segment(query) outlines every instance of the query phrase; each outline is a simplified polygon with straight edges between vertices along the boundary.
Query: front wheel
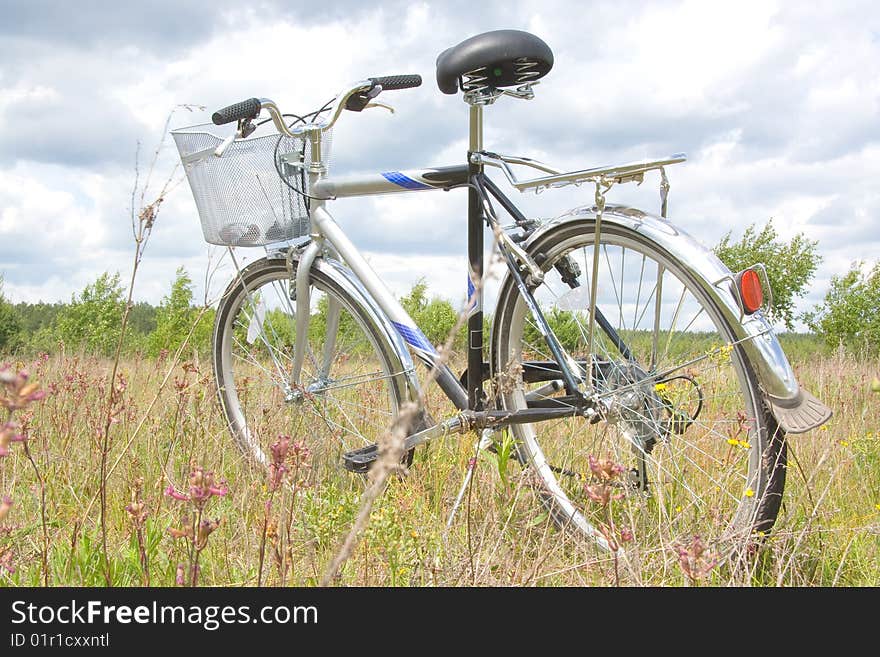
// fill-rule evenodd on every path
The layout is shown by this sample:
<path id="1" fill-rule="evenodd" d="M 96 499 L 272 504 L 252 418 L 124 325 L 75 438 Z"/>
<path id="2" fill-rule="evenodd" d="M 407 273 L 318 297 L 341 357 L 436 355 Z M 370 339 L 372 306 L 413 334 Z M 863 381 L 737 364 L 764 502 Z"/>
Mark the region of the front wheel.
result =
<path id="1" fill-rule="evenodd" d="M 238 273 L 225 292 L 217 312 L 213 343 L 213 365 L 223 411 L 236 445 L 252 460 L 267 466 L 271 457 L 269 447 L 282 433 L 303 441 L 313 454 L 313 467 L 338 468 L 342 452 L 372 444 L 392 425 L 404 400 L 399 378 L 404 374 L 393 369 L 387 355 L 391 347 L 372 325 L 349 294 L 315 266 L 310 274 L 310 318 L 308 335 L 297 336 L 294 286 L 284 258 L 262 258 Z M 305 360 L 299 382 L 291 379 L 294 346 L 299 339 L 307 341 Z"/>
<path id="2" fill-rule="evenodd" d="M 594 251 L 594 221 L 587 219 L 558 227 L 537 240 L 529 250 L 546 274 L 542 283 L 531 289 L 535 300 L 565 350 L 579 363 L 598 404 L 597 414 L 511 427 L 527 477 L 557 524 L 570 535 L 624 556 L 643 582 L 647 573 L 663 573 L 684 554 L 699 553 L 698 563 L 689 563 L 689 576 L 707 576 L 715 564 L 772 527 L 778 512 L 785 479 L 786 453 L 784 435 L 766 409 L 753 374 L 724 316 L 681 262 L 638 233 L 613 225 L 603 225 L 599 247 L 597 305 L 592 354 L 588 353 L 590 293 Z M 573 405 L 576 401 L 561 388 L 561 378 L 530 310 L 509 280 L 500 292 L 492 356 L 499 403 L 508 410 Z"/>

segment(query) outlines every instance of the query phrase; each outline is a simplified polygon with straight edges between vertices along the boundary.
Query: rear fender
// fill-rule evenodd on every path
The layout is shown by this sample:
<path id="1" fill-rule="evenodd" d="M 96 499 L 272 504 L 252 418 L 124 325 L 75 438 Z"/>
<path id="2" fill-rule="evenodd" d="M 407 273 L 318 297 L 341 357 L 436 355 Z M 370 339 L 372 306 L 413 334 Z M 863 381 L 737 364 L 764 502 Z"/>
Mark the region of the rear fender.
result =
<path id="1" fill-rule="evenodd" d="M 737 299 L 734 280 L 730 271 L 713 253 L 683 230 L 658 216 L 625 206 L 608 205 L 602 215 L 603 226 L 610 224 L 641 234 L 682 265 L 703 290 L 715 303 L 730 326 L 754 373 L 769 407 L 782 427 L 790 433 L 804 432 L 822 424 L 830 417 L 831 411 L 798 384 L 794 373 L 770 324 L 761 311 L 748 315 L 744 314 Z M 542 225 L 529 238 L 524 245 L 527 250 L 541 241 L 547 233 L 567 224 L 581 222 L 585 224 L 585 230 L 592 230 L 590 224 L 595 223 L 596 207 L 583 206 L 572 210 Z M 515 293 L 515 289 L 508 277 L 501 286 L 501 300 L 505 294 Z M 493 340 L 499 331 L 493 329 Z M 496 312 L 496 323 L 500 320 Z"/>

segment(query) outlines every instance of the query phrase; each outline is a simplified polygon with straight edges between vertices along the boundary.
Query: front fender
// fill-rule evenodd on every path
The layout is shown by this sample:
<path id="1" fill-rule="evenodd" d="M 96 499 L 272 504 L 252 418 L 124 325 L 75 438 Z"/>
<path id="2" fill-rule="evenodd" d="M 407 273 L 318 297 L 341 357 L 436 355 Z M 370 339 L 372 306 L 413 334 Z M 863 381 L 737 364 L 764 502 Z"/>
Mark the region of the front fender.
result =
<path id="1" fill-rule="evenodd" d="M 401 375 L 390 377 L 397 390 L 399 399 L 416 402 L 419 398 L 420 386 L 413 361 L 406 344 L 388 318 L 348 268 L 333 258 L 318 256 L 311 267 L 318 270 L 343 290 L 358 306 L 358 310 L 383 339 L 379 346 L 387 359 L 392 371 Z M 287 251 L 278 251 L 268 257 L 287 258 Z M 295 251 L 289 255 L 294 262 L 298 261 L 300 253 Z"/>
<path id="2" fill-rule="evenodd" d="M 776 418 L 786 431 L 797 433 L 812 429 L 826 421 L 831 413 L 821 402 L 800 387 L 793 371 L 770 324 L 760 311 L 750 315 L 744 315 L 737 300 L 730 270 L 708 249 L 683 230 L 658 216 L 625 206 L 608 205 L 602 215 L 602 224 L 612 224 L 641 234 L 678 261 L 716 304 L 733 331 L 755 374 L 767 401 Z M 531 235 L 524 245 L 527 250 L 549 232 L 566 223 L 595 219 L 597 208 L 585 206 L 574 209 L 544 224 Z"/>

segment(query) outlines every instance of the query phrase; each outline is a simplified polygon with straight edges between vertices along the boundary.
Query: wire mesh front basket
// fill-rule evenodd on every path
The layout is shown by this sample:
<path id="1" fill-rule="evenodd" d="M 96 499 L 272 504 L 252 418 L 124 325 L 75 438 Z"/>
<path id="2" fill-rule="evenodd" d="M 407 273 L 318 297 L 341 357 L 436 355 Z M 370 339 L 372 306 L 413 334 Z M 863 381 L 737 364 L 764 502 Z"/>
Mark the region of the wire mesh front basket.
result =
<path id="1" fill-rule="evenodd" d="M 205 240 L 212 244 L 227 246 L 258 246 L 290 240 L 308 234 L 309 223 L 306 199 L 290 186 L 307 193 L 305 141 L 260 128 L 252 137 L 234 140 L 219 157 L 214 153 L 226 137 L 234 132 L 234 124 L 227 127 L 202 124 L 172 131 L 198 210 Z M 284 174 L 285 180 L 279 176 L 279 170 Z"/>

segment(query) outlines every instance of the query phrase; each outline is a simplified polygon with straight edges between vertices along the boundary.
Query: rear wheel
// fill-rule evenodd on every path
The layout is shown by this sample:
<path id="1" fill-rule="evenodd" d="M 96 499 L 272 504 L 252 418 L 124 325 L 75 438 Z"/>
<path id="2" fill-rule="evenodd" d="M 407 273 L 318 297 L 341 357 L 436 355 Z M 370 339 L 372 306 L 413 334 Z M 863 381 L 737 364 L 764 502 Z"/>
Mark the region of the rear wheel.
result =
<path id="1" fill-rule="evenodd" d="M 636 232 L 605 225 L 600 240 L 596 325 L 593 332 L 593 386 L 603 408 L 591 421 L 583 416 L 511 427 L 530 481 L 555 521 L 569 534 L 629 557 L 642 572 L 663 572 L 666 561 L 702 544 L 700 559 L 706 569 L 774 525 L 784 487 L 786 458 L 784 436 L 763 403 L 755 378 L 722 313 L 677 260 Z M 546 274 L 543 282 L 531 290 L 543 314 L 566 351 L 589 372 L 589 303 L 594 247 L 594 222 L 587 220 L 558 227 L 538 240 L 529 250 Z M 506 409 L 571 405 L 533 316 L 510 281 L 501 290 L 492 357 L 499 402 Z"/>

